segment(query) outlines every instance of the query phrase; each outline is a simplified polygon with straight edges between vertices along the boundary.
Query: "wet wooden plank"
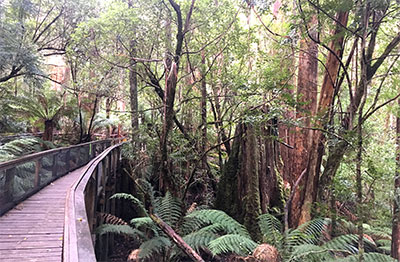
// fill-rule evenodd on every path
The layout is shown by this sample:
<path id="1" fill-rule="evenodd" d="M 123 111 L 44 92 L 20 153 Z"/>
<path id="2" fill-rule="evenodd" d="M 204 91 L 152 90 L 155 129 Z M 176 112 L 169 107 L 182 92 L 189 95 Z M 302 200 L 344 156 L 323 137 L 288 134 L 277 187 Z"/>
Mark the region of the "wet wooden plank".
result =
<path id="1" fill-rule="evenodd" d="M 57 261 L 61 261 L 62 255 L 62 243 L 64 226 L 65 206 L 65 199 L 67 191 L 70 187 L 80 175 L 82 168 L 81 168 L 53 182 L 36 194 L 32 196 L 1 217 L 0 218 L 0 261 L 10 262 L 19 261 L 46 261 L 50 262 Z"/>

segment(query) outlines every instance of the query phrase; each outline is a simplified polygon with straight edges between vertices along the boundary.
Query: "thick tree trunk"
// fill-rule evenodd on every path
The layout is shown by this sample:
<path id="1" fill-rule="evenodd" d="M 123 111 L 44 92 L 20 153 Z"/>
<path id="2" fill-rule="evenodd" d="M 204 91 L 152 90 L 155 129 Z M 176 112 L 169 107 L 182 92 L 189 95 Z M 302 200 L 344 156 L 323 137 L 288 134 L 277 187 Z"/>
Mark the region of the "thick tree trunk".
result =
<path id="1" fill-rule="evenodd" d="M 277 172 L 277 154 L 278 150 L 277 143 L 273 137 L 276 133 L 277 126 L 273 121 L 269 121 L 266 126 L 243 124 L 237 126 L 230 156 L 226 164 L 220 181 L 218 185 L 216 204 L 217 208 L 221 209 L 228 213 L 246 226 L 253 237 L 258 238 L 259 232 L 257 226 L 257 218 L 259 214 L 267 212 L 268 208 L 275 207 L 282 208 L 282 199 L 279 175 Z"/>
<path id="2" fill-rule="evenodd" d="M 338 76 L 339 67 L 340 63 L 338 59 L 342 57 L 343 53 L 343 46 L 344 36 L 340 36 L 340 35 L 344 29 L 341 25 L 347 25 L 348 17 L 348 12 L 340 12 L 337 16 L 337 21 L 341 24 L 337 24 L 333 34 L 335 36 L 339 36 L 330 42 L 329 47 L 333 51 L 329 53 L 326 65 L 327 69 L 324 76 L 317 112 L 323 117 L 316 122 L 316 128 L 325 128 L 328 121 L 334 94 L 336 80 Z M 312 205 L 316 199 L 320 168 L 323 151 L 324 136 L 322 132 L 315 130 L 312 137 L 312 143 L 309 154 L 306 174 L 304 178 L 305 185 L 301 190 L 301 213 L 298 221 L 298 225 L 308 221 L 311 219 L 311 213 Z"/>
<path id="3" fill-rule="evenodd" d="M 310 129 L 311 125 L 311 118 L 315 113 L 317 105 L 317 90 L 318 68 L 318 62 L 317 58 L 318 52 L 318 45 L 314 41 L 303 39 L 300 43 L 300 51 L 297 90 L 297 102 L 299 105 L 297 109 L 296 116 L 297 121 L 301 123 L 301 127 L 296 127 L 294 135 L 294 150 L 290 151 L 292 155 L 290 182 L 292 188 L 302 173 L 307 167 L 308 157 L 311 144 L 312 130 Z M 290 212 L 291 214 L 289 223 L 291 227 L 297 227 L 299 221 L 301 205 L 301 191 L 297 190 L 294 194 Z M 316 16 L 313 16 L 309 26 L 314 28 L 317 23 Z M 310 33 L 313 38 L 317 38 L 317 32 L 314 30 Z M 300 188 L 304 187 L 306 181 L 302 180 L 299 185 Z"/>

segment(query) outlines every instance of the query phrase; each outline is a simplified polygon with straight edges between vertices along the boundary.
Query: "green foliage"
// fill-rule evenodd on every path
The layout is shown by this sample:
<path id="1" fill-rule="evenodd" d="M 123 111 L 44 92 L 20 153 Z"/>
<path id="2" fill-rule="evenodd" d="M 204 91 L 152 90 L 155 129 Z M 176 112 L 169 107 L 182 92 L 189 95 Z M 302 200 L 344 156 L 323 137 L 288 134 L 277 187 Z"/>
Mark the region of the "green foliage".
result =
<path id="1" fill-rule="evenodd" d="M 362 261 L 367 262 L 394 262 L 398 260 L 392 258 L 389 256 L 377 253 L 367 253 L 363 255 L 364 260 Z M 359 260 L 359 256 L 357 255 L 353 255 L 345 258 L 335 258 L 334 260 L 330 260 L 330 261 L 344 262 L 358 262 Z"/>
<path id="2" fill-rule="evenodd" d="M 103 235 L 109 233 L 121 234 L 130 236 L 135 237 L 145 238 L 145 235 L 140 231 L 131 227 L 128 225 L 119 225 L 109 224 L 105 224 L 100 226 L 96 229 L 96 233 L 100 235 Z"/>
<path id="3" fill-rule="evenodd" d="M 214 255 L 234 253 L 243 256 L 250 255 L 254 249 L 259 245 L 249 238 L 242 235 L 236 234 L 229 234 L 220 237 L 216 239 L 209 242 L 208 247 Z"/>
<path id="4" fill-rule="evenodd" d="M 50 142 L 37 138 L 28 137 L 26 138 L 22 138 L 11 141 L 0 146 L 0 162 L 4 162 L 13 159 L 29 154 L 47 149 L 55 148 L 55 145 Z"/>

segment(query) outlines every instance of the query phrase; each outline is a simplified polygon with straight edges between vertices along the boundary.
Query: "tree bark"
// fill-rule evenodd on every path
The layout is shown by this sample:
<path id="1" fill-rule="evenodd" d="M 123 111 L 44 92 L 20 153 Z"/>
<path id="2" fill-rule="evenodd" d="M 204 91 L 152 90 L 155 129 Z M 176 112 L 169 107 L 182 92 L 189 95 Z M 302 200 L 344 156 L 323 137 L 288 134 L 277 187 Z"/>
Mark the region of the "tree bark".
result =
<path id="1" fill-rule="evenodd" d="M 327 69 L 324 76 L 320 97 L 317 110 L 318 114 L 322 116 L 315 124 L 318 128 L 324 128 L 328 122 L 332 103 L 334 95 L 335 85 L 338 74 L 340 62 L 337 58 L 341 59 L 343 52 L 343 48 L 344 36 L 340 36 L 340 35 L 344 29 L 341 25 L 347 25 L 348 17 L 348 12 L 339 12 L 337 16 L 337 23 L 336 28 L 333 33 L 333 36 L 339 36 L 330 42 L 329 47 L 332 52 L 329 53 L 326 65 Z M 304 178 L 305 180 L 305 185 L 301 191 L 301 210 L 298 225 L 308 221 L 311 219 L 312 204 L 316 199 L 320 168 L 323 152 L 323 145 L 325 137 L 321 131 L 314 130 L 312 137 L 312 144 L 310 149 L 308 158 L 307 171 Z"/>
<path id="2" fill-rule="evenodd" d="M 281 191 L 277 169 L 278 151 L 279 151 L 277 143 L 274 139 L 277 132 L 277 126 L 276 121 L 271 120 L 267 123 L 261 124 L 238 124 L 235 134 L 235 138 L 232 145 L 231 153 L 222 173 L 218 186 L 216 202 L 217 208 L 221 209 L 245 225 L 254 238 L 257 239 L 259 235 L 257 224 L 257 218 L 259 214 L 267 212 L 270 208 L 275 207 L 283 208 Z"/>
<path id="3" fill-rule="evenodd" d="M 318 44 L 309 39 L 303 39 L 300 43 L 300 51 L 297 90 L 297 100 L 298 106 L 296 114 L 296 118 L 302 127 L 296 127 L 294 135 L 294 150 L 291 151 L 292 157 L 291 166 L 290 184 L 292 188 L 302 173 L 307 167 L 308 157 L 311 144 L 312 130 L 308 128 L 311 127 L 311 118 L 315 113 L 317 105 L 317 90 L 318 68 L 318 62 L 317 58 L 318 52 Z M 290 226 L 293 227 L 298 227 L 301 207 L 301 191 L 297 190 L 294 194 L 291 207 Z M 315 27 L 317 23 L 317 19 L 315 15 L 311 18 L 310 27 Z M 310 33 L 313 38 L 317 38 L 317 31 L 313 29 Z M 301 179 L 299 187 L 304 187 L 306 181 Z"/>
<path id="4" fill-rule="evenodd" d="M 53 132 L 55 125 L 54 121 L 52 119 L 48 119 L 44 121 L 45 127 L 43 135 L 43 140 L 46 141 L 53 141 Z"/>

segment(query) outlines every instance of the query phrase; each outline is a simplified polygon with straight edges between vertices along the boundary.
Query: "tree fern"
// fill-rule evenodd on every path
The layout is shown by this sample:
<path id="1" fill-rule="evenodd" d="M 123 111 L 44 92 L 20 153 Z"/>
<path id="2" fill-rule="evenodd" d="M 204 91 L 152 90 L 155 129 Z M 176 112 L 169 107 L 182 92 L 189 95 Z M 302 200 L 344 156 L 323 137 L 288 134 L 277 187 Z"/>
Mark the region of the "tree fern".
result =
<path id="1" fill-rule="evenodd" d="M 290 262 L 299 261 L 316 262 L 325 261 L 332 258 L 332 256 L 329 250 L 323 247 L 317 245 L 309 244 L 305 244 L 295 247 L 294 249 L 290 256 L 286 261 Z"/>
<path id="2" fill-rule="evenodd" d="M 129 200 L 135 205 L 141 209 L 145 214 L 148 214 L 147 211 L 144 206 L 142 202 L 137 198 L 130 194 L 124 193 L 117 193 L 112 196 L 111 199 L 115 198 L 118 199 L 124 199 Z"/>
<path id="3" fill-rule="evenodd" d="M 258 217 L 258 224 L 263 237 L 263 241 L 267 243 L 275 246 L 282 241 L 282 225 L 280 221 L 274 216 L 268 213 L 264 214 L 263 214 Z"/>
<path id="4" fill-rule="evenodd" d="M 213 255 L 226 254 L 233 253 L 239 255 L 245 256 L 251 254 L 258 244 L 249 238 L 245 236 L 238 234 L 229 234 L 220 237 L 214 240 L 210 241 L 207 247 L 211 251 Z"/>
<path id="5" fill-rule="evenodd" d="M 362 261 L 367 262 L 396 262 L 397 260 L 387 255 L 382 254 L 378 253 L 374 253 L 370 252 L 372 253 L 365 253 L 363 256 L 364 260 Z M 330 262 L 358 262 L 359 260 L 359 256 L 357 255 L 353 255 L 343 258 L 335 258 L 328 261 Z"/>
<path id="6" fill-rule="evenodd" d="M 206 247 L 209 243 L 217 238 L 217 235 L 210 232 L 204 231 L 197 231 L 199 232 L 194 232 L 187 235 L 183 237 L 183 240 L 190 246 L 198 252 L 200 252 L 200 249 Z"/>
<path id="7" fill-rule="evenodd" d="M 165 222 L 171 226 L 174 227 L 182 216 L 182 214 L 181 201 L 173 196 L 168 191 L 164 197 L 162 197 L 156 198 L 155 203 L 153 203 L 154 213 L 155 213 Z"/>
<path id="8" fill-rule="evenodd" d="M 141 244 L 139 250 L 140 248 L 139 258 L 146 259 L 148 259 L 152 257 L 157 254 L 163 254 L 165 250 L 169 249 L 170 248 L 172 244 L 168 238 L 163 236 L 158 236 L 150 239 L 146 241 Z"/>
<path id="9" fill-rule="evenodd" d="M 144 239 L 145 239 L 145 235 L 140 231 L 131 227 L 128 225 L 117 225 L 109 224 L 105 224 L 100 226 L 96 229 L 96 233 L 100 235 L 102 235 L 108 233 L 112 233 L 125 235 L 137 238 Z"/>
<path id="10" fill-rule="evenodd" d="M 225 231 L 229 234 L 236 234 L 249 238 L 251 237 L 245 227 L 228 215 L 224 212 L 219 210 L 215 210 L 209 209 L 211 210 L 198 210 L 193 212 L 186 216 L 189 217 L 195 217 L 200 221 L 204 222 L 206 224 L 218 224 L 222 226 Z"/>

